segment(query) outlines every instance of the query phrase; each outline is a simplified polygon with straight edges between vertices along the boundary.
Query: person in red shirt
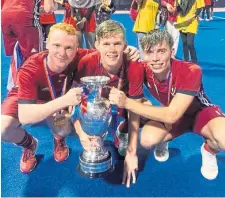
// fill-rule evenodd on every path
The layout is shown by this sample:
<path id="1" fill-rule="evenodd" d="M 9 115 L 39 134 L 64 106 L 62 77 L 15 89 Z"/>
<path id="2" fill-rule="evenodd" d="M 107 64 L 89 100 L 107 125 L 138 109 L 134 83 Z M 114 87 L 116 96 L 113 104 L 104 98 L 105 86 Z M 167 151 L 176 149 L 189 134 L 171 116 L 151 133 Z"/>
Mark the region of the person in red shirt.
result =
<path id="1" fill-rule="evenodd" d="M 44 10 L 44 0 L 41 1 L 40 12 L 40 24 L 42 25 L 44 34 L 44 41 L 45 43 L 47 39 L 47 35 L 49 34 L 50 27 L 56 23 L 56 18 L 54 12 L 50 13 L 46 13 Z M 57 9 L 56 7 L 55 10 Z M 57 5 L 56 3 L 55 5 Z"/>
<path id="2" fill-rule="evenodd" d="M 58 3 L 62 5 L 65 9 L 64 11 L 64 15 L 63 22 L 69 24 L 73 25 L 77 30 L 77 26 L 74 18 L 72 15 L 72 10 L 70 5 L 68 1 L 69 0 L 62 0 L 61 2 L 57 1 Z"/>
<path id="3" fill-rule="evenodd" d="M 175 0 L 161 0 L 161 5 L 167 8 L 168 12 L 168 18 L 165 26 L 167 31 L 172 35 L 174 42 L 174 47 L 173 45 L 174 51 L 174 58 L 176 55 L 177 51 L 179 42 L 179 38 L 180 34 L 178 30 L 174 27 L 174 24 L 177 20 L 176 2 Z"/>
<path id="4" fill-rule="evenodd" d="M 147 105 L 128 98 L 122 91 L 115 88 L 112 89 L 109 97 L 111 104 L 116 104 L 118 107 L 126 109 L 149 119 L 142 130 L 140 141 L 142 146 L 149 149 L 160 143 L 167 142 L 187 132 L 191 131 L 203 137 L 205 141 L 201 147 L 202 161 L 201 172 L 204 177 L 210 180 L 216 178 L 218 174 L 218 167 L 216 157 L 216 153 L 225 150 L 225 116 L 219 107 L 211 103 L 204 91 L 202 81 L 202 72 L 200 67 L 194 63 L 186 62 L 174 59 L 171 59 L 173 42 L 171 35 L 167 31 L 155 30 L 143 37 L 141 44 L 144 51 L 144 59 L 146 63 L 145 68 L 145 77 L 146 81 L 145 84 L 150 92 L 162 105 L 161 107 Z M 138 167 L 137 160 L 137 135 L 133 134 L 130 139 L 125 160 L 124 175 L 123 181 L 129 187 L 132 176 L 134 184 L 136 180 L 135 171 Z"/>
<path id="5" fill-rule="evenodd" d="M 26 0 L 5 0 L 2 8 L 1 15 L 1 23 L 3 39 L 4 47 L 6 56 L 13 56 L 12 59 L 10 69 L 11 67 L 9 78 L 9 83 L 8 90 L 10 90 L 14 85 L 16 81 L 17 70 L 21 65 L 32 53 L 42 51 L 43 49 L 43 39 L 42 28 L 39 21 L 39 16 L 40 0 L 30 0 L 28 4 Z M 54 0 L 44 0 L 44 9 L 46 13 L 52 13 L 55 8 L 54 4 Z M 20 62 L 20 65 L 16 65 L 18 62 L 18 58 Z M 15 54 L 16 52 L 20 53 L 16 56 Z M 12 71 L 12 77 L 10 76 Z"/>
<path id="6" fill-rule="evenodd" d="M 90 51 L 92 50 L 77 49 L 78 45 L 78 39 L 75 28 L 71 25 L 61 23 L 54 25 L 51 27 L 48 39 L 47 46 L 48 51 L 37 53 L 27 59 L 19 71 L 16 86 L 9 92 L 7 98 L 2 102 L 1 131 L 1 135 L 2 141 L 10 142 L 23 147 L 23 152 L 20 164 L 20 170 L 25 173 L 28 173 L 33 170 L 37 162 L 35 155 L 35 151 L 37 146 L 37 140 L 23 129 L 20 125 L 33 124 L 46 120 L 47 121 L 54 134 L 54 141 L 55 145 L 54 150 L 54 159 L 59 162 L 66 160 L 69 154 L 69 150 L 65 142 L 65 137 L 70 131 L 70 118 L 62 114 L 67 111 L 60 112 L 70 105 L 77 105 L 80 101 L 80 94 L 82 90 L 78 88 L 69 90 L 71 86 L 73 76 L 76 71 L 76 65 L 80 58 Z"/>
<path id="7" fill-rule="evenodd" d="M 140 66 L 141 62 L 127 60 L 123 50 L 127 47 L 125 36 L 125 30 L 123 25 L 118 22 L 111 20 L 107 20 L 99 25 L 96 32 L 97 40 L 95 44 L 97 51 L 87 55 L 83 57 L 80 61 L 78 65 L 78 70 L 75 76 L 76 83 L 80 84 L 80 78 L 87 76 L 107 76 L 111 79 L 105 88 L 103 88 L 102 95 L 104 98 L 108 98 L 110 89 L 109 87 L 116 87 L 121 90 L 125 92 L 129 97 L 137 99 L 141 99 L 143 96 L 143 94 L 138 92 L 139 88 L 142 87 L 143 80 L 141 79 L 144 77 L 138 74 L 141 73 Z M 118 109 L 117 116 L 119 117 L 115 120 L 120 120 L 117 127 L 114 127 L 118 129 L 112 133 L 115 134 L 114 139 L 115 146 L 118 148 L 119 153 L 123 156 L 125 155 L 128 141 L 128 125 L 127 121 L 128 117 L 127 112 L 123 109 Z M 79 136 L 84 149 L 88 150 L 91 149 L 91 144 L 92 142 L 89 136 L 84 132 L 80 126 L 79 120 L 75 120 L 75 124 L 76 131 Z"/>
<path id="8" fill-rule="evenodd" d="M 85 44 L 87 49 L 95 48 L 94 43 L 95 43 L 95 39 L 96 21 L 95 10 L 95 6 L 94 6 L 87 8 L 77 8 L 72 6 L 74 5 L 71 5 L 72 16 L 75 18 L 75 23 L 76 21 L 77 28 L 79 31 L 79 47 L 82 48 L 83 48 L 83 39 L 85 40 Z"/>
<path id="9" fill-rule="evenodd" d="M 210 11 L 212 3 L 212 0 L 204 0 L 205 4 L 205 7 L 203 7 L 202 12 L 202 17 L 199 17 L 199 20 L 204 20 L 205 19 L 206 21 L 210 21 L 211 19 L 211 15 Z M 207 15 L 206 20 L 205 17 L 205 13 L 206 11 L 206 17 Z"/>
<path id="10" fill-rule="evenodd" d="M 92 52 L 95 50 L 78 49 L 78 37 L 75 28 L 71 25 L 64 23 L 52 25 L 48 38 L 47 45 L 48 50 L 35 54 L 25 61 L 25 62 L 19 71 L 16 85 L 8 94 L 7 98 L 2 102 L 1 121 L 1 139 L 5 142 L 10 142 L 23 147 L 23 152 L 20 163 L 20 170 L 25 173 L 28 173 L 34 169 L 37 163 L 35 152 L 37 145 L 37 140 L 22 128 L 21 125 L 34 124 L 46 120 L 54 135 L 54 157 L 57 162 L 60 162 L 66 160 L 69 154 L 69 150 L 66 145 L 65 138 L 70 131 L 71 123 L 70 119 L 65 108 L 71 105 L 77 105 L 80 101 L 80 97 L 81 89 L 72 89 L 70 90 L 79 60 L 88 53 Z M 138 58 L 136 49 L 131 49 L 129 54 L 131 58 Z"/>

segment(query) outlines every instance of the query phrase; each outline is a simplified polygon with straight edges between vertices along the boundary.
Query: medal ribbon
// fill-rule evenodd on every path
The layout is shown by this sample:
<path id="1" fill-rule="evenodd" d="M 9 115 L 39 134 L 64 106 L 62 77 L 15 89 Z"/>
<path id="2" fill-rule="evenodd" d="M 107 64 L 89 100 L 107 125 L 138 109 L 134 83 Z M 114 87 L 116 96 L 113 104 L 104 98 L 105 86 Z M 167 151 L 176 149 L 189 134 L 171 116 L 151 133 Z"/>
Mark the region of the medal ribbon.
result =
<path id="1" fill-rule="evenodd" d="M 50 69 L 49 71 L 47 56 L 46 58 L 46 62 L 44 62 L 44 64 L 45 72 L 48 84 L 48 85 L 50 92 L 51 97 L 53 100 L 57 98 L 57 97 L 54 85 L 53 84 L 52 79 L 50 75 Z M 67 81 L 67 76 L 64 81 L 60 96 L 64 95 L 66 91 Z M 57 112 L 60 114 L 61 114 L 61 111 Z"/>
<path id="2" fill-rule="evenodd" d="M 170 98 L 172 87 L 172 72 L 170 70 L 168 77 L 167 82 L 168 92 L 167 101 L 167 105 L 168 107 L 170 102 Z M 153 75 L 153 79 L 154 87 L 158 96 L 159 101 L 162 105 L 162 103 L 158 89 L 154 79 L 154 73 Z"/>

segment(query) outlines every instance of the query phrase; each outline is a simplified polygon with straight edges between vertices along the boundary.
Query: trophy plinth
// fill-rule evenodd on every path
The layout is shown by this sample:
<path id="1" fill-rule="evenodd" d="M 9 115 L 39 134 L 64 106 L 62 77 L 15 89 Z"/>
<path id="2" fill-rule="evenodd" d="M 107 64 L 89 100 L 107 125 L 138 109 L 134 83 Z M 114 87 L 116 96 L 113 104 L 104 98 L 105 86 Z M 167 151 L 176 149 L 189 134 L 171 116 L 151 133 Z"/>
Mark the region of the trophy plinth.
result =
<path id="1" fill-rule="evenodd" d="M 94 136 L 97 140 L 100 146 L 100 147 L 96 148 L 96 151 L 84 151 L 80 154 L 79 159 L 78 171 L 81 175 L 89 178 L 93 178 L 102 177 L 114 170 L 114 167 L 112 163 L 112 158 L 111 154 L 104 146 L 104 137 L 106 136 L 111 119 L 111 111 L 109 103 L 107 99 L 101 97 L 101 91 L 104 86 L 109 82 L 109 78 L 104 76 L 89 76 L 81 78 L 81 81 L 84 87 L 85 93 L 86 95 L 84 99 L 82 99 L 80 111 L 80 120 L 81 126 L 83 130 L 86 134 L 90 136 Z"/>

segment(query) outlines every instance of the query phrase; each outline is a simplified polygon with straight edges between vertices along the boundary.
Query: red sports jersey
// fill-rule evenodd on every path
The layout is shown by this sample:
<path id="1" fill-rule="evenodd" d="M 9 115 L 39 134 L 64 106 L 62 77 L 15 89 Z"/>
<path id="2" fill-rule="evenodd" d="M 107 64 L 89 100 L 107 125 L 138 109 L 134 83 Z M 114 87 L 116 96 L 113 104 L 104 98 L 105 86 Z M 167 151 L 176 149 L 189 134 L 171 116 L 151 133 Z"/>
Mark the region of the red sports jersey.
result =
<path id="1" fill-rule="evenodd" d="M 71 7 L 69 3 L 67 2 L 65 2 L 64 5 L 65 6 L 64 17 L 63 22 L 69 24 L 73 25 L 75 28 L 76 30 L 77 28 L 76 21 L 75 23 L 74 17 L 71 16 Z"/>
<path id="2" fill-rule="evenodd" d="M 143 97 L 143 93 L 142 88 L 144 77 L 143 79 L 144 68 L 143 64 L 137 62 L 127 61 L 125 57 L 124 58 L 123 68 L 122 66 L 121 69 L 124 69 L 124 76 L 122 77 L 123 81 L 121 90 L 128 94 L 130 98 L 138 99 Z M 80 83 L 80 79 L 81 77 L 90 76 L 97 76 L 102 75 L 107 76 L 110 78 L 110 82 L 106 85 L 113 87 L 111 86 L 118 87 L 119 80 L 121 77 L 121 73 L 122 71 L 120 70 L 117 75 L 110 77 L 108 73 L 104 68 L 101 63 L 100 58 L 100 53 L 97 51 L 87 55 L 81 59 L 78 66 L 78 70 L 75 76 L 75 79 L 76 83 Z M 121 117 L 125 118 L 125 121 L 119 126 L 118 130 L 123 133 L 127 133 L 128 131 L 128 121 L 127 123 L 128 118 L 127 111 L 124 109 L 118 109 L 117 114 L 120 118 Z M 106 87 L 102 89 L 102 95 L 104 98 L 108 98 L 110 90 L 110 88 Z"/>
<path id="3" fill-rule="evenodd" d="M 48 101 L 52 100 L 49 89 L 48 82 L 46 76 L 46 72 L 44 66 L 44 59 L 48 54 L 48 50 L 43 52 L 39 53 L 32 56 L 25 62 L 19 71 L 18 75 L 18 79 L 17 83 L 19 88 L 18 91 L 18 96 L 19 102 L 36 103 L 37 100 Z M 61 93 L 64 81 L 67 75 L 68 78 L 67 88 L 70 88 L 72 81 L 73 76 L 76 71 L 78 61 L 86 54 L 92 50 L 79 49 L 75 58 L 69 65 L 65 71 L 60 74 L 55 74 L 57 73 L 50 72 L 51 79 L 55 89 L 57 97 L 59 97 Z"/>
<path id="4" fill-rule="evenodd" d="M 196 96 L 195 97 L 189 108 L 187 110 L 184 115 L 195 115 L 195 113 L 201 110 L 205 107 L 214 106 L 209 100 L 205 94 L 202 83 L 202 72 L 199 66 L 189 62 L 179 61 L 181 60 L 172 59 L 171 70 L 172 72 L 169 74 L 170 78 L 162 82 L 158 81 L 149 67 L 145 66 L 146 77 L 146 81 L 145 83 L 152 95 L 164 106 L 168 106 L 168 99 L 169 97 L 169 104 L 176 93 L 181 93 L 189 95 Z M 168 92 L 170 89 L 170 95 L 168 96 Z"/>
<path id="5" fill-rule="evenodd" d="M 28 0 L 30 1 L 24 0 L 5 0 L 1 15 L 2 17 L 2 22 L 4 22 L 4 24 L 12 24 L 10 23 L 17 24 L 21 24 L 29 26 L 33 26 L 35 22 L 35 20 L 38 20 L 39 16 L 38 9 L 39 11 L 40 1 L 42 0 Z"/>
<path id="6" fill-rule="evenodd" d="M 89 20 L 85 22 L 83 31 L 86 32 L 95 32 L 96 28 L 96 21 L 95 12 L 93 11 L 90 16 Z M 85 16 L 87 12 L 87 8 L 80 8 L 80 12 L 82 16 Z"/>
<path id="7" fill-rule="evenodd" d="M 144 69 L 143 64 L 137 62 L 129 61 L 128 61 L 124 58 L 124 69 L 123 85 L 121 90 L 128 94 L 130 96 L 129 97 L 137 99 L 143 97 L 142 84 L 143 86 L 143 77 Z M 110 83 L 109 81 L 108 85 L 112 87 L 114 87 L 113 86 L 117 88 L 120 76 L 120 72 L 112 77 L 109 76 L 108 72 L 105 70 L 101 63 L 100 58 L 100 53 L 97 51 L 87 55 L 81 59 L 78 66 L 78 70 L 75 76 L 75 81 L 79 83 L 81 77 L 90 76 L 97 76 L 102 75 L 110 77 Z M 104 88 L 103 91 L 104 97 L 107 98 L 110 90 L 108 88 Z"/>
<path id="8" fill-rule="evenodd" d="M 44 59 L 47 55 L 49 51 L 43 51 L 32 56 L 28 58 L 20 69 L 17 80 L 17 84 L 8 94 L 7 98 L 3 101 L 2 106 L 2 115 L 8 115 L 18 119 L 18 102 L 27 104 L 31 103 L 46 102 L 52 100 L 49 89 L 43 63 Z M 60 74 L 56 74 L 52 72 L 50 72 L 51 77 L 56 91 L 56 95 L 59 96 L 61 92 L 62 88 L 63 82 L 66 76 L 68 76 L 67 90 L 72 84 L 72 79 L 77 69 L 77 65 L 80 59 L 88 53 L 91 53 L 95 50 L 78 49 L 77 53 L 75 57 L 68 66 L 66 70 Z"/>
<path id="9" fill-rule="evenodd" d="M 56 22 L 56 18 L 54 12 L 49 14 L 47 13 L 42 13 L 44 12 L 40 13 L 40 23 L 43 24 L 55 24 Z M 41 7 L 44 7 L 44 0 L 42 0 L 41 3 Z"/>
<path id="10" fill-rule="evenodd" d="M 175 13 L 168 12 L 168 21 L 172 22 L 176 22 L 177 20 L 177 12 L 173 12 Z M 168 3 L 174 7 L 176 7 L 175 2 L 176 4 L 176 0 L 162 0 L 161 3 L 161 5 L 166 7 L 167 3 Z"/>
<path id="11" fill-rule="evenodd" d="M 205 0 L 205 6 L 211 6 L 212 3 L 211 0 Z"/>

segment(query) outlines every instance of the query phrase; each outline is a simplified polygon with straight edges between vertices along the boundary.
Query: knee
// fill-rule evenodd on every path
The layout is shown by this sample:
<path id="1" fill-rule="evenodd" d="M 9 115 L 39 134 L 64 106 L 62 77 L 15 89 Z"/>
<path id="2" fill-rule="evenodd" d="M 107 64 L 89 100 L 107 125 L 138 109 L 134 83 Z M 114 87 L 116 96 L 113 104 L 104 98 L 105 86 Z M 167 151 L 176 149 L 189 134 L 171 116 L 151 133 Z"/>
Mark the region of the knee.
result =
<path id="1" fill-rule="evenodd" d="M 150 135 L 144 136 L 146 135 L 141 135 L 140 142 L 140 143 L 143 148 L 150 149 L 157 145 L 160 141 L 161 140 L 159 140 L 155 137 L 154 136 L 149 134 Z"/>
<path id="2" fill-rule="evenodd" d="M 11 121 L 10 117 L 2 115 L 1 118 L 1 137 L 2 141 L 6 141 L 9 139 L 7 138 L 11 130 L 12 132 L 14 129 L 14 127 Z"/>
<path id="3" fill-rule="evenodd" d="M 194 43 L 192 41 L 189 41 L 188 43 L 187 41 L 187 45 L 189 49 L 193 49 L 194 47 Z"/>
<path id="4" fill-rule="evenodd" d="M 214 139 L 218 146 L 221 150 L 225 151 L 225 131 L 222 132 L 224 133 L 219 133 L 214 135 Z"/>
<path id="5" fill-rule="evenodd" d="M 2 141 L 5 141 L 6 138 L 8 133 L 10 130 L 10 124 L 5 122 L 4 120 L 4 123 L 2 118 L 1 120 L 1 137 Z"/>

